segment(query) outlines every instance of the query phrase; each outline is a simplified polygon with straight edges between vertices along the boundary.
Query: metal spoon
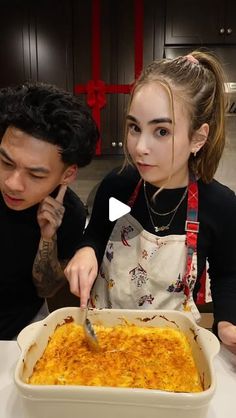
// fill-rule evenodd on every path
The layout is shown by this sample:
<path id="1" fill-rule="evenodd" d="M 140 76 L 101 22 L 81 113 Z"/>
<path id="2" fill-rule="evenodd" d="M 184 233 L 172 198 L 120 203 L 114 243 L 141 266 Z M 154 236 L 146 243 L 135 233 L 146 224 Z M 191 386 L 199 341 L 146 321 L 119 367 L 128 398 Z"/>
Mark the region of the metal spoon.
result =
<path id="1" fill-rule="evenodd" d="M 83 326 L 84 332 L 88 345 L 91 350 L 98 351 L 99 349 L 99 344 L 97 336 L 91 323 L 89 319 L 87 318 L 88 308 L 86 307 L 87 308 L 82 308 L 80 309 L 84 311 L 84 315 Z"/>

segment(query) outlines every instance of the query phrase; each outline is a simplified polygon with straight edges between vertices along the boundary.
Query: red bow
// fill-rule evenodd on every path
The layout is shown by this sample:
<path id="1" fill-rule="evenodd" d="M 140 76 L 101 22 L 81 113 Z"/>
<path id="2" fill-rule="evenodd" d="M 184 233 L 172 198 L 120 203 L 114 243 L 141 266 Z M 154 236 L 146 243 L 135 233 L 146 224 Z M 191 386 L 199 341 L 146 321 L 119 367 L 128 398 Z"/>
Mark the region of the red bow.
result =
<path id="1" fill-rule="evenodd" d="M 93 81 L 95 80 L 89 80 L 87 84 L 87 102 L 90 107 L 93 108 L 96 106 L 100 109 L 104 107 L 106 104 L 106 94 L 105 96 L 106 91 L 106 87 L 105 83 L 101 80 Z"/>

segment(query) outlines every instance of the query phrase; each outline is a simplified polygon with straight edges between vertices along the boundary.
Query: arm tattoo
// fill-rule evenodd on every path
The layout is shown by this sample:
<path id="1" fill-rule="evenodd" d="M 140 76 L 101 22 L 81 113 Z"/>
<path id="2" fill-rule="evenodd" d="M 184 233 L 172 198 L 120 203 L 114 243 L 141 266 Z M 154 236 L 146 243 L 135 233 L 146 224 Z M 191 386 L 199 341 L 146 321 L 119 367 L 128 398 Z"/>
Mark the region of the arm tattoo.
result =
<path id="1" fill-rule="evenodd" d="M 36 287 L 38 295 L 41 297 L 50 297 L 54 295 L 66 282 L 65 276 L 63 272 L 63 266 L 59 263 L 57 255 L 57 241 L 56 236 L 50 241 L 46 241 L 41 238 L 39 244 L 38 251 L 34 261 L 32 274 L 33 276 L 33 281 Z M 66 261 L 62 264 L 66 265 Z"/>

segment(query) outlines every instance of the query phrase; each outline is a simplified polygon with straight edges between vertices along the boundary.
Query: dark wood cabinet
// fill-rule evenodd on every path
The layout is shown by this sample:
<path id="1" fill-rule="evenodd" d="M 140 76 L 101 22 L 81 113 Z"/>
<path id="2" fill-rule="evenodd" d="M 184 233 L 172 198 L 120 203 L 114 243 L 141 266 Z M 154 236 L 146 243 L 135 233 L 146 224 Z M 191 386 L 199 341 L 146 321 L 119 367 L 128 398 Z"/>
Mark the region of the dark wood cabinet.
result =
<path id="1" fill-rule="evenodd" d="M 224 32 L 225 43 L 230 44 L 236 44 L 236 4 L 235 0 L 228 0 L 224 2 L 225 6 L 224 11 L 225 15 L 224 22 L 224 26 L 221 28 L 225 31 Z"/>
<path id="2" fill-rule="evenodd" d="M 27 79 L 31 77 L 30 58 L 29 28 L 28 24 L 29 20 L 28 6 L 28 2 L 15 1 L 11 3 L 8 1 L 1 1 L 0 4 L 0 63 L 1 67 L 0 76 L 0 87 L 4 87 L 6 86 L 24 82 Z"/>
<path id="3" fill-rule="evenodd" d="M 196 44 L 200 45 L 219 44 L 236 44 L 236 4 L 235 0 L 197 0 L 178 0 L 178 2 L 171 0 L 166 0 L 166 17 L 165 40 L 165 45 L 181 45 Z"/>
<path id="4" fill-rule="evenodd" d="M 71 1 L 67 0 L 42 0 L 39 2 L 30 2 L 30 30 L 31 62 L 32 60 L 31 68 L 32 78 L 39 81 L 51 83 L 71 91 L 73 90 L 73 70 L 72 35 L 72 12 Z"/>
<path id="5" fill-rule="evenodd" d="M 32 2 L 29 0 L 13 0 L 9 1 L 0 1 L 0 23 L 1 27 L 0 36 L 0 61 L 1 65 L 0 82 L 0 87 L 22 83 L 27 80 L 35 80 L 52 83 L 71 91 L 73 90 L 73 67 L 72 44 L 72 13 L 71 2 L 67 0 L 42 0 L 39 2 Z"/>
<path id="6" fill-rule="evenodd" d="M 29 0 L 0 0 L 1 13 L 0 18 L 1 27 L 0 38 L 0 61 L 1 65 L 0 80 L 0 86 L 22 83 L 27 80 L 47 82 L 57 85 L 72 92 L 76 85 L 86 85 L 88 81 L 93 79 L 92 58 L 92 0 L 43 0 L 36 2 Z M 101 33 L 100 44 L 100 79 L 107 85 L 128 85 L 134 82 L 135 74 L 134 10 L 135 0 L 100 0 L 100 29 Z M 125 114 L 128 104 L 129 94 L 119 93 L 106 93 L 106 104 L 100 111 L 101 123 L 102 155 L 119 155 L 123 153 L 123 147 L 125 120 Z M 143 60 L 145 65 L 152 60 L 163 56 L 164 30 L 164 0 L 143 0 Z M 82 99 L 87 100 L 87 96 L 85 92 Z"/>
<path id="7" fill-rule="evenodd" d="M 134 41 L 135 37 L 134 0 L 119 0 L 113 1 L 107 0 L 103 0 L 101 12 L 101 61 L 102 65 L 101 74 L 102 79 L 108 84 L 116 84 L 120 85 L 133 83 L 135 78 L 135 46 Z M 129 101 L 129 94 L 107 94 L 106 97 L 107 102 L 106 107 L 102 109 L 101 119 L 102 149 L 102 154 L 122 154 L 125 131 L 125 117 Z M 160 58 L 163 53 L 164 27 L 164 11 L 162 5 L 163 1 L 149 0 L 144 0 L 143 5 L 143 64 L 144 66 L 150 62 L 155 58 Z"/>
<path id="8" fill-rule="evenodd" d="M 92 8 L 93 0 L 43 0 L 36 2 L 29 0 L 0 0 L 0 22 L 1 26 L 0 37 L 0 87 L 20 83 L 30 79 L 51 83 L 73 92 L 76 85 L 85 85 L 93 79 L 92 50 Z M 168 54 L 167 48 L 185 46 L 201 46 L 223 45 L 228 48 L 236 44 L 236 0 L 177 0 L 143 0 L 143 65 L 147 64 L 155 58 L 160 58 Z M 134 37 L 135 25 L 135 0 L 100 0 L 100 71 L 99 78 L 107 85 L 129 85 L 135 80 L 135 44 Z M 129 95 L 122 93 L 105 93 L 106 104 L 100 111 L 101 125 L 102 155 L 119 155 L 123 153 L 125 118 Z M 88 100 L 85 92 L 82 99 Z"/>
<path id="9" fill-rule="evenodd" d="M 128 85 L 134 81 L 134 5 L 132 0 L 123 0 L 111 2 L 110 0 L 103 0 L 101 4 L 101 78 L 107 85 L 119 85 L 123 84 Z M 102 109 L 101 120 L 102 144 L 102 152 L 105 154 L 119 154 L 123 153 L 125 114 L 128 103 L 129 95 L 122 93 L 111 94 L 106 94 L 107 105 Z"/>

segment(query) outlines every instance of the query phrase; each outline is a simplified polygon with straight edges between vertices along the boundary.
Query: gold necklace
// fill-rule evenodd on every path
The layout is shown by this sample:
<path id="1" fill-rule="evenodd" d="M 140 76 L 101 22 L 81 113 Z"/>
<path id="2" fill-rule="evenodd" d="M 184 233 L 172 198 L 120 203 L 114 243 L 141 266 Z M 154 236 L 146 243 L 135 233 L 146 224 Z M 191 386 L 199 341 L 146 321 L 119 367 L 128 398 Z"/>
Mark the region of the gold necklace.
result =
<path id="1" fill-rule="evenodd" d="M 188 188 L 187 187 L 180 201 L 174 210 L 174 212 L 172 211 L 169 213 L 173 213 L 173 214 L 170 220 L 167 225 L 158 226 L 154 223 L 151 211 L 151 207 L 149 203 L 148 198 L 146 193 L 145 182 L 144 183 L 144 194 L 147 207 L 150 219 L 153 227 L 156 233 L 157 232 L 162 231 L 169 230 L 171 224 L 175 216 L 180 205 L 183 201 L 187 193 Z"/>
<path id="2" fill-rule="evenodd" d="M 162 213 L 160 213 L 154 210 L 148 200 L 148 198 L 146 188 L 146 183 L 144 180 L 144 190 L 145 198 L 148 203 L 150 210 L 155 214 L 159 216 L 166 216 L 171 214 L 177 211 L 177 210 L 185 198 L 187 194 L 188 188 L 189 187 L 186 187 L 182 196 L 180 200 L 175 208 L 168 212 Z"/>

